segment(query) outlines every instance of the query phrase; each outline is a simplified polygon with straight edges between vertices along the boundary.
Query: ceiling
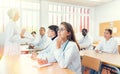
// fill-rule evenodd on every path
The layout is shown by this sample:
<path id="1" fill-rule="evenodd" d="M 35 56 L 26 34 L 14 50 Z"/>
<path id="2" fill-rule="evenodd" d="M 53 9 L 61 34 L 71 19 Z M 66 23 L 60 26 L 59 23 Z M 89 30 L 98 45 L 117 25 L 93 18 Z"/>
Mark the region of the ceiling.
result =
<path id="1" fill-rule="evenodd" d="M 55 2 L 64 3 L 77 5 L 84 6 L 93 7 L 105 4 L 106 3 L 108 3 L 115 0 L 22 0 L 24 1 L 35 2 L 46 1 Z"/>
<path id="2" fill-rule="evenodd" d="M 83 6 L 95 7 L 96 6 L 102 5 L 109 2 L 114 1 L 112 0 L 46 0 L 49 1 L 56 2 L 65 3 L 78 5 Z"/>

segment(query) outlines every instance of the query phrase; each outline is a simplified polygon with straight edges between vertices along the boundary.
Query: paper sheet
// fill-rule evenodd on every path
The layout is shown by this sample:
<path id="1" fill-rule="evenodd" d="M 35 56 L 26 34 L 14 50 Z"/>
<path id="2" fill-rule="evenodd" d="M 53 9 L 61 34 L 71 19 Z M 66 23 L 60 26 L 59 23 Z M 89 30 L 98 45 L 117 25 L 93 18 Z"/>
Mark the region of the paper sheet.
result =
<path id="1" fill-rule="evenodd" d="M 49 63 L 41 65 L 36 62 L 34 62 L 33 65 L 34 66 L 39 68 L 52 65 L 52 63 Z"/>

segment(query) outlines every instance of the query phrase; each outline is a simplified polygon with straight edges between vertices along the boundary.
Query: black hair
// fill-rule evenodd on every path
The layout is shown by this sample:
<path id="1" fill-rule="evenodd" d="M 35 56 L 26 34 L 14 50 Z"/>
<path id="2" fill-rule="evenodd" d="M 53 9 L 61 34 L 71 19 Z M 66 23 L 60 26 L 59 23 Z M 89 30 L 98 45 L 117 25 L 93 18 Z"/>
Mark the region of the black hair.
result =
<path id="1" fill-rule="evenodd" d="M 54 31 L 57 37 L 58 26 L 56 25 L 50 25 L 48 28 Z"/>
<path id="2" fill-rule="evenodd" d="M 110 29 L 105 29 L 106 32 L 107 30 L 110 34 L 111 36 L 112 34 L 112 30 Z"/>
<path id="3" fill-rule="evenodd" d="M 83 27 L 82 32 L 86 32 L 87 34 L 88 30 L 84 28 Z"/>
<path id="4" fill-rule="evenodd" d="M 37 32 L 33 31 L 30 33 L 33 34 L 33 33 L 36 34 L 36 33 Z"/>

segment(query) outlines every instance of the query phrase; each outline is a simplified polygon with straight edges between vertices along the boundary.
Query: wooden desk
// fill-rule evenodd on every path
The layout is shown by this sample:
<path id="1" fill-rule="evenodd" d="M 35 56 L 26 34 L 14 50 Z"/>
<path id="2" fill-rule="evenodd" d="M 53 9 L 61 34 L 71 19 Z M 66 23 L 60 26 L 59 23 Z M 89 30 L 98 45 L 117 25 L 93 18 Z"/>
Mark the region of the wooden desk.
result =
<path id="1" fill-rule="evenodd" d="M 40 51 L 40 49 L 28 49 L 29 45 L 21 45 L 20 48 L 21 49 L 21 53 L 26 54 L 30 53 L 34 51 L 37 52 L 35 51 Z"/>
<path id="2" fill-rule="evenodd" d="M 24 54 L 26 55 L 17 56 L 13 56 L 3 57 L 0 61 L 0 74 L 75 74 L 75 73 L 68 69 L 63 69 L 59 67 L 57 63 L 53 63 L 53 65 L 45 67 L 39 68 L 34 66 L 33 63 L 34 62 L 36 61 L 32 60 L 31 61 L 30 55 L 28 55 Z"/>
<path id="3" fill-rule="evenodd" d="M 80 55 L 83 56 L 84 55 L 88 56 L 99 59 L 105 64 L 107 64 L 118 67 L 119 69 L 120 67 L 120 55 L 119 54 L 115 54 L 105 53 L 97 53 L 93 50 L 82 50 L 81 52 L 80 50 Z"/>
<path id="4" fill-rule="evenodd" d="M 28 50 L 28 46 L 30 45 L 20 45 L 21 53 L 28 54 L 30 50 L 29 48 Z"/>

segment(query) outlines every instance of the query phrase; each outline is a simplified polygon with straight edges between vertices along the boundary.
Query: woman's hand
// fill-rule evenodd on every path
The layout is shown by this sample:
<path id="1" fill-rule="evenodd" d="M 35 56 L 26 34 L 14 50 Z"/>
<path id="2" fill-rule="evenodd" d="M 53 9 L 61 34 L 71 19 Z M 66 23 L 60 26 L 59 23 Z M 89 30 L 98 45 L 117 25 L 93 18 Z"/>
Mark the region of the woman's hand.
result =
<path id="1" fill-rule="evenodd" d="M 31 44 L 30 43 L 28 48 L 30 49 L 34 49 L 34 45 Z"/>
<path id="2" fill-rule="evenodd" d="M 95 50 L 96 53 L 101 53 L 103 52 L 99 50 Z"/>
<path id="3" fill-rule="evenodd" d="M 59 37 L 58 36 L 57 43 L 57 48 L 59 49 L 60 48 L 62 43 L 62 39 Z"/>
<path id="4" fill-rule="evenodd" d="M 25 38 L 24 33 L 25 35 L 26 29 L 22 29 L 20 34 L 21 38 Z"/>
<path id="5" fill-rule="evenodd" d="M 33 60 L 37 60 L 37 53 L 33 52 L 32 51 L 31 59 Z"/>
<path id="6" fill-rule="evenodd" d="M 99 53 L 99 50 L 95 50 L 96 53 Z"/>
<path id="7" fill-rule="evenodd" d="M 42 59 L 38 59 L 38 64 L 43 65 L 43 64 L 47 64 L 48 62 L 48 60 L 44 59 L 46 60 Z"/>

